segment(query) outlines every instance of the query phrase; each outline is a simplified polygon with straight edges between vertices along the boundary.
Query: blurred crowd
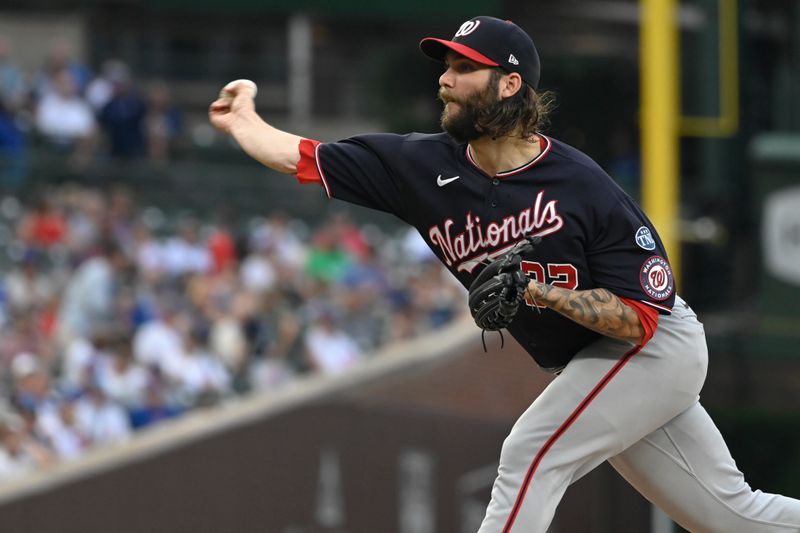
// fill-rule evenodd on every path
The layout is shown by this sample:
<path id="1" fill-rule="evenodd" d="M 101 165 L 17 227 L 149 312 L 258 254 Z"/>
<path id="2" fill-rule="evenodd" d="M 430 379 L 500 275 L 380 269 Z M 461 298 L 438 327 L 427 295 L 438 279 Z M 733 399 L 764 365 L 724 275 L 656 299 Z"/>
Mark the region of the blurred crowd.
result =
<path id="1" fill-rule="evenodd" d="M 0 480 L 76 457 L 91 447 L 124 442 L 138 429 L 238 395 L 287 387 L 305 373 L 344 373 L 387 342 L 414 337 L 445 324 L 466 309 L 465 292 L 439 264 L 417 234 L 404 231 L 393 235 L 373 226 L 357 227 L 344 212 L 330 215 L 315 228 L 277 212 L 262 218 L 233 220 L 223 214 L 202 220 L 189 214 L 166 214 L 153 206 L 140 206 L 124 187 L 107 191 L 67 183 L 42 191 L 31 205 L 11 195 L 0 199 L 0 260 L 6 263 L 0 282 Z"/>
<path id="2" fill-rule="evenodd" d="M 31 145 L 42 146 L 66 159 L 71 170 L 79 172 L 97 158 L 129 159 L 147 158 L 156 163 L 166 162 L 182 130 L 182 115 L 172 103 L 168 86 L 162 82 L 154 82 L 143 88 L 137 86 L 129 67 L 121 60 L 108 60 L 95 72 L 87 65 L 75 59 L 68 42 L 60 41 L 54 42 L 43 65 L 35 72 L 27 72 L 15 62 L 11 43 L 0 34 L 0 186 L 14 188 L 20 185 L 25 176 L 26 154 Z"/>

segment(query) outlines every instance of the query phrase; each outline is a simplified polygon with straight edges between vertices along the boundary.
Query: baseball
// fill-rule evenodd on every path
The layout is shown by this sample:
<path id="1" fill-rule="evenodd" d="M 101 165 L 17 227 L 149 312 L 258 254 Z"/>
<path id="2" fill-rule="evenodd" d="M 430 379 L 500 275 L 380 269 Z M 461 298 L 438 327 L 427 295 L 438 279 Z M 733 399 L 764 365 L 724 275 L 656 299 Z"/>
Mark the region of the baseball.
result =
<path id="1" fill-rule="evenodd" d="M 239 79 L 232 81 L 225 85 L 220 92 L 219 97 L 227 99 L 231 99 L 235 96 L 234 90 L 236 86 L 242 84 L 249 88 L 252 92 L 251 97 L 255 98 L 257 91 L 257 87 L 256 83 L 251 80 L 247 79 Z"/>

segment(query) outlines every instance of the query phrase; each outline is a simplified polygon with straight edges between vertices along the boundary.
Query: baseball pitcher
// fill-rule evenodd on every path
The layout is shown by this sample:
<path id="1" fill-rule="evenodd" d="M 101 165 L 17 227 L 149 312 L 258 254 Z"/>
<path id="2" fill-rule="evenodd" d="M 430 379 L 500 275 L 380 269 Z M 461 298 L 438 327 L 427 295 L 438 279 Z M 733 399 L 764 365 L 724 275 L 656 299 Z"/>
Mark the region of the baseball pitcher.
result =
<path id="1" fill-rule="evenodd" d="M 480 533 L 546 532 L 566 487 L 606 460 L 633 486 L 685 528 L 695 532 L 752 533 L 800 532 L 800 501 L 751 489 L 735 464 L 718 430 L 698 400 L 708 364 L 703 326 L 687 303 L 677 295 L 670 263 L 657 231 L 637 204 L 587 155 L 539 131 L 548 111 L 548 99 L 538 92 L 540 61 L 532 39 L 512 22 L 481 16 L 462 23 L 452 39 L 425 38 L 419 45 L 424 54 L 444 64 L 439 93 L 443 105 L 441 134 L 365 134 L 328 144 L 282 132 L 263 121 L 255 111 L 253 82 L 232 82 L 209 108 L 212 125 L 231 135 L 249 155 L 272 169 L 295 176 L 300 183 L 318 186 L 330 197 L 391 213 L 415 227 L 446 267 L 470 292 L 470 312 L 483 330 L 507 330 L 541 367 L 558 375 L 519 419 L 502 446 L 499 468 Z"/>

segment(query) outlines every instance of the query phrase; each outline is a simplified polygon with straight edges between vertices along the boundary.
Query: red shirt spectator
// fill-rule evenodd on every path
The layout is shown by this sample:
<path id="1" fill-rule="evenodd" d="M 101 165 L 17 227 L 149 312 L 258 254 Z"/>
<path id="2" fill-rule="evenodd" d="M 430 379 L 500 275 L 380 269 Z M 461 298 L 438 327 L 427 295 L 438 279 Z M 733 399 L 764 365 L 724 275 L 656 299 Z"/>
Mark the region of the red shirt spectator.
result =
<path id="1" fill-rule="evenodd" d="M 208 243 L 210 253 L 212 257 L 214 273 L 219 273 L 224 271 L 236 261 L 236 252 L 234 240 L 227 231 L 218 228 L 210 235 Z"/>
<path id="2" fill-rule="evenodd" d="M 46 201 L 43 201 L 24 216 L 20 223 L 19 229 L 20 237 L 27 243 L 34 246 L 47 247 L 64 242 L 66 237 L 67 229 L 66 220 L 62 213 L 48 205 Z"/>

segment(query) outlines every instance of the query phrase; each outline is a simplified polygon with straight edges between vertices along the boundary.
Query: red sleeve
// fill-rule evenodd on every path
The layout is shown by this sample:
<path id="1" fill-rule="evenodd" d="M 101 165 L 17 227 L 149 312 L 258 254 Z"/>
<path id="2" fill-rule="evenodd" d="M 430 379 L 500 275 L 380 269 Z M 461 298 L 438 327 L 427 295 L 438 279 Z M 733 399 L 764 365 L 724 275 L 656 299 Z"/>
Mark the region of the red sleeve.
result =
<path id="1" fill-rule="evenodd" d="M 624 297 L 618 296 L 620 300 L 634 310 L 637 314 L 644 329 L 645 335 L 641 345 L 644 346 L 652 337 L 657 327 L 659 314 L 658 310 L 641 302 Z"/>
<path id="2" fill-rule="evenodd" d="M 315 183 L 322 186 L 323 182 L 317 163 L 316 152 L 317 146 L 321 144 L 318 140 L 302 139 L 299 144 L 300 159 L 297 164 L 296 180 L 303 184 Z"/>

